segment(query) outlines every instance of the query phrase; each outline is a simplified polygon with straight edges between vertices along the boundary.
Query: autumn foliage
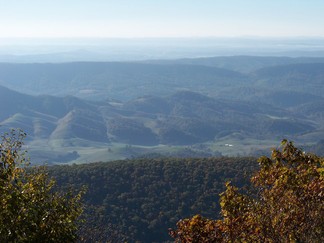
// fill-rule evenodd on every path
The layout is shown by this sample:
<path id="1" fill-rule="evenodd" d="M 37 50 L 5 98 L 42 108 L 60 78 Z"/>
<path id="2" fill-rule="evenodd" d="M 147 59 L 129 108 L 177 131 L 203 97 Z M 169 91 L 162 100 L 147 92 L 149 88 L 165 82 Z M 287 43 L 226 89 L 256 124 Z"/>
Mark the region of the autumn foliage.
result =
<path id="1" fill-rule="evenodd" d="M 71 191 L 62 194 L 54 189 L 55 181 L 49 178 L 44 167 L 28 168 L 29 164 L 24 154 L 21 150 L 25 134 L 20 131 L 13 131 L 3 137 L 0 146 L 0 242 L 73 242 L 77 240 L 77 227 L 78 219 L 82 211 L 82 205 L 80 201 L 83 191 L 75 194 Z"/>
<path id="2" fill-rule="evenodd" d="M 308 154 L 297 148 L 290 142 L 283 140 L 281 148 L 273 150 L 271 158 L 262 157 L 258 160 L 261 169 L 250 179 L 255 189 L 250 195 L 240 194 L 239 189 L 227 182 L 226 191 L 221 194 L 220 202 L 222 219 L 218 220 L 207 219 L 197 215 L 192 218 L 181 220 L 177 223 L 177 230 L 170 230 L 170 235 L 178 242 L 324 242 L 324 182 L 323 159 L 313 154 Z"/>

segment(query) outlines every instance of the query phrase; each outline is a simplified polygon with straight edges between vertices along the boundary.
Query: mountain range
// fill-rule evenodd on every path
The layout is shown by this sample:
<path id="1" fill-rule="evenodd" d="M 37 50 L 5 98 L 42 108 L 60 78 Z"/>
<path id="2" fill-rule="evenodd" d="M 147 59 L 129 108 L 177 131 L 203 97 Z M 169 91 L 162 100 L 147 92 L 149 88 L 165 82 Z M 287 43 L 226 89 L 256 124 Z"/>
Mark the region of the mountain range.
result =
<path id="1" fill-rule="evenodd" d="M 184 148 L 207 155 L 240 153 L 240 148 L 229 148 L 233 142 L 239 143 L 243 150 L 249 149 L 246 153 L 262 148 L 262 144 L 267 145 L 271 142 L 287 137 L 303 144 L 311 144 L 320 141 L 324 134 L 323 120 L 324 116 L 324 64 L 320 58 L 290 58 L 232 57 L 234 65 L 251 59 L 250 66 L 263 67 L 249 70 L 241 66 L 246 71 L 231 70 L 213 66 L 217 58 L 191 60 L 190 65 L 183 60 L 157 61 L 153 63 L 72 63 L 48 64 L 16 64 L 0 63 L 0 83 L 6 87 L 0 86 L 0 130 L 4 132 L 11 128 L 21 128 L 28 134 L 27 143 L 34 158 L 51 162 L 68 162 L 94 159 L 103 160 L 109 156 L 113 159 L 141 155 L 152 152 L 173 154 Z M 226 57 L 224 63 L 229 64 L 230 57 Z"/>

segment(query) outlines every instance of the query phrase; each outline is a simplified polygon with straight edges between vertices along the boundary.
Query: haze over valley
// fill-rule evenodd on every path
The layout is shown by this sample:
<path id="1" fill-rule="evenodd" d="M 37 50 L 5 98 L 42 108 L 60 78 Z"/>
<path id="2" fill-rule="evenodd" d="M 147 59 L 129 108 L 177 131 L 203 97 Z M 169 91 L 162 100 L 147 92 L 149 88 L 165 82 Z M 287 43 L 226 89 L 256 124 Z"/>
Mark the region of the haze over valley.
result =
<path id="1" fill-rule="evenodd" d="M 222 57 L 151 60 L 132 62 L 81 62 L 59 63 L 0 63 L 1 102 L 2 106 L 0 129 L 4 132 L 12 128 L 22 128 L 28 135 L 26 144 L 33 160 L 39 163 L 79 163 L 139 157 L 162 156 L 188 157 L 233 156 L 257 155 L 268 150 L 276 141 L 286 138 L 291 139 L 304 146 L 316 146 L 323 138 L 324 98 L 324 58 L 314 57 L 299 57 L 226 56 Z"/>

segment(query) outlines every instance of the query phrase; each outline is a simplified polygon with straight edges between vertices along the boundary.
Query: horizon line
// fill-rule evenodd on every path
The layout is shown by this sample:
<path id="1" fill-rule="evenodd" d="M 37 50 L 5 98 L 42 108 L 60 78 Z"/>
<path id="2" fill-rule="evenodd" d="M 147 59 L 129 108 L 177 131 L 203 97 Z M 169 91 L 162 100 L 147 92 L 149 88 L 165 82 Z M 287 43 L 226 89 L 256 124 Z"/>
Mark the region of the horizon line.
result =
<path id="1" fill-rule="evenodd" d="M 133 36 L 135 37 L 127 36 L 123 37 L 123 36 L 71 36 L 35 36 L 6 36 L 0 37 L 0 39 L 298 39 L 302 38 L 309 39 L 324 39 L 324 36 L 305 36 L 301 35 L 283 36 L 277 36 L 255 35 L 242 35 L 240 36 L 147 36 L 139 37 Z"/>

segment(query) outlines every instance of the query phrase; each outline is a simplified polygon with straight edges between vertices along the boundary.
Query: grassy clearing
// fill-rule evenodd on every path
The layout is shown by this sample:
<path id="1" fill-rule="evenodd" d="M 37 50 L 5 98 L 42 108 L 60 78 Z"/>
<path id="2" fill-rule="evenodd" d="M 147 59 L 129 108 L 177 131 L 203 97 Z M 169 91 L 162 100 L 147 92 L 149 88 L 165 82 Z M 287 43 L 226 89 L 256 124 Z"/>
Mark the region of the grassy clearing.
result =
<path id="1" fill-rule="evenodd" d="M 78 139 L 72 139 L 62 140 L 58 139 L 54 140 L 39 139 L 29 143 L 24 147 L 29 151 L 29 155 L 34 163 L 41 164 L 59 164 L 66 163 L 70 164 L 74 163 L 78 164 L 83 163 L 87 163 L 99 161 L 111 161 L 144 156 L 148 154 L 158 154 L 171 156 L 187 149 L 196 152 L 207 152 L 210 154 L 216 154 L 220 152 L 223 156 L 248 156 L 254 153 L 268 151 L 279 141 L 269 140 L 243 139 L 226 138 L 224 139 L 215 141 L 191 146 L 170 146 L 166 145 L 148 146 L 141 146 L 118 143 L 110 143 L 90 142 L 86 140 Z"/>

